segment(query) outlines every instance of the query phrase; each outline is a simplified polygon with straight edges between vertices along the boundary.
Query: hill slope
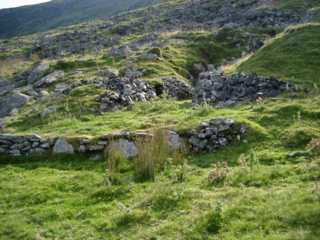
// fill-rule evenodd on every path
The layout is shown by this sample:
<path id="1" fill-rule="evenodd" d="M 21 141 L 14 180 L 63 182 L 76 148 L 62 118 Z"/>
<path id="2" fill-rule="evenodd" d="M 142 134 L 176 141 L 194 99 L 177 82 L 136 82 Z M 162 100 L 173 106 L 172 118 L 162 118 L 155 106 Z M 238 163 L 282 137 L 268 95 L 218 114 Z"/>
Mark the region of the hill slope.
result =
<path id="1" fill-rule="evenodd" d="M 291 80 L 299 83 L 314 84 L 320 84 L 320 79 L 319 77 L 320 71 L 319 67 L 320 63 L 320 25 L 314 25 L 300 26 L 295 28 L 289 29 L 284 33 L 281 34 L 265 47 L 260 50 L 247 60 L 240 65 L 238 69 L 239 71 L 252 72 L 268 76 L 272 75 L 279 78 Z"/>
<path id="2" fill-rule="evenodd" d="M 22 35 L 36 32 L 45 31 L 56 27 L 69 25 L 96 18 L 106 18 L 122 11 L 126 11 L 155 2 L 154 0 L 93 0 L 89 1 L 83 0 L 55 0 L 50 2 L 31 6 L 26 6 L 17 8 L 0 10 L 0 38 L 10 37 L 18 35 Z"/>

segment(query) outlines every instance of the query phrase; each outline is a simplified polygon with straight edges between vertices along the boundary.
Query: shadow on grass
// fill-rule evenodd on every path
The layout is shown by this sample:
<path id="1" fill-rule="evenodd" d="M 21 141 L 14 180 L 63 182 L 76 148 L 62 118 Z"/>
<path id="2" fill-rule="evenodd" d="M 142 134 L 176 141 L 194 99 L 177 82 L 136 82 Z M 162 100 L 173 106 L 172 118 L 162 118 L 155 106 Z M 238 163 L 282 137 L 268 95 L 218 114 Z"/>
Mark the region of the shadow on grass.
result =
<path id="1" fill-rule="evenodd" d="M 2 154 L 0 157 L 0 168 L 6 167 L 7 165 L 11 165 L 18 166 L 27 170 L 30 170 L 42 167 L 44 167 L 61 170 L 90 170 L 99 171 L 103 172 L 105 168 L 105 161 L 98 161 L 90 160 L 88 156 L 84 155 L 77 154 L 71 155 L 53 155 L 49 154 L 47 155 L 41 155 L 17 157 L 3 156 Z"/>

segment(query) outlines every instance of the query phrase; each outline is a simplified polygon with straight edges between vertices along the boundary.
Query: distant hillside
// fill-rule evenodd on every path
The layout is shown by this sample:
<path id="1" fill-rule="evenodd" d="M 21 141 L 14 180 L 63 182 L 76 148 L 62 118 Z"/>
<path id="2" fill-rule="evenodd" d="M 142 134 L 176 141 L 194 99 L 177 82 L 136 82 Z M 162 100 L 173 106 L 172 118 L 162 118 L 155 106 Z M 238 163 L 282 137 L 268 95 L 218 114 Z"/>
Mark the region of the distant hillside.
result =
<path id="1" fill-rule="evenodd" d="M 100 18 L 109 17 L 120 12 L 135 9 L 135 8 L 150 4 L 159 1 L 157 0 L 89 0 L 91 1 L 83 0 L 53 0 L 53 1 L 46 3 L 31 6 L 27 6 L 16 8 L 0 10 L 0 38 L 5 38 L 48 30 L 56 27 L 69 25 L 96 18 Z"/>

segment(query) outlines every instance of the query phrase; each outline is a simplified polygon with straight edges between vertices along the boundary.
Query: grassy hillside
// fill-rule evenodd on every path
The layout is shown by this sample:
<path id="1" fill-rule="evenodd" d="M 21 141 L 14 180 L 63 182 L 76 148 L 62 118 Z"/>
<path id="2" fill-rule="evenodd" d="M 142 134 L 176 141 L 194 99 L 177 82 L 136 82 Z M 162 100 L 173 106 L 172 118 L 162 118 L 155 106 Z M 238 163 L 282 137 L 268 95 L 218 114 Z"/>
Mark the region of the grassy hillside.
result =
<path id="1" fill-rule="evenodd" d="M 34 47 L 42 34 L 0 40 L 0 78 L 21 84 L 16 90 L 33 97 L 22 108 L 12 110 L 9 116 L 0 121 L 0 131 L 13 134 L 37 134 L 49 138 L 64 137 L 70 142 L 80 137 L 94 138 L 107 134 L 121 131 L 152 130 L 165 127 L 186 133 L 203 122 L 218 117 L 230 118 L 247 126 L 248 130 L 244 138 L 231 145 L 207 154 L 197 154 L 181 152 L 166 156 L 166 150 L 156 152 L 166 158 L 161 162 L 151 163 L 153 151 L 168 147 L 161 144 L 148 148 L 155 140 L 136 143 L 141 153 L 138 158 L 128 160 L 109 149 L 88 154 L 60 155 L 49 154 L 17 157 L 0 156 L 0 240 L 229 240 L 319 240 L 320 230 L 320 78 L 320 24 L 314 23 L 294 25 L 285 29 L 289 20 L 283 14 L 286 24 L 267 24 L 281 15 L 277 10 L 304 15 L 307 11 L 314 22 L 320 15 L 319 0 L 276 0 L 202 1 L 168 0 L 158 5 L 113 18 L 115 24 L 105 28 L 103 21 L 80 24 L 45 32 L 52 38 L 47 47 L 57 45 L 66 53 L 45 57 Z M 158 87 L 164 76 L 175 77 L 190 84 L 197 81 L 199 72 L 210 70 L 213 64 L 215 68 L 230 66 L 232 70 L 275 77 L 309 87 L 307 91 L 287 92 L 272 98 L 259 98 L 255 101 L 244 101 L 234 106 L 219 108 L 205 104 L 198 106 L 193 105 L 191 99 L 178 101 L 165 94 L 147 102 L 138 102 L 111 112 L 101 112 L 98 97 L 106 91 L 106 86 L 101 84 L 112 71 L 122 78 L 126 69 L 138 71 L 149 84 Z M 49 29 L 90 19 L 97 16 L 102 17 L 143 4 L 150 4 L 153 0 L 117 1 L 56 0 L 36 7 L 0 11 L 0 37 Z M 252 17 L 252 26 L 233 27 L 237 22 L 239 9 L 231 6 L 254 7 L 260 2 L 258 15 Z M 222 27 L 210 25 L 211 15 L 215 11 L 235 19 Z M 47 64 L 48 68 L 34 84 L 24 82 L 39 63 Z M 46 75 L 63 70 L 63 76 L 38 88 L 36 84 Z M 137 178 L 138 167 L 147 171 L 150 166 L 156 172 L 153 180 Z M 106 39 L 115 37 L 119 40 L 95 50 L 97 36 Z M 80 45 L 87 51 L 66 51 L 82 41 L 94 44 Z M 110 54 L 111 46 L 117 50 L 128 47 L 128 54 Z M 261 13 L 268 27 L 256 26 Z M 57 85 L 71 87 L 62 93 L 56 90 Z M 185 11 L 194 14 L 186 19 Z M 58 42 L 59 36 L 68 40 Z"/>
<path id="2" fill-rule="evenodd" d="M 319 235 L 320 201 L 320 159 L 317 151 L 310 151 L 308 145 L 311 139 L 320 137 L 319 111 L 317 107 L 320 103 L 318 97 L 304 98 L 292 100 L 286 99 L 270 100 L 261 104 L 237 109 L 231 109 L 224 112 L 228 116 L 240 116 L 251 123 L 252 128 L 246 141 L 213 154 L 186 157 L 183 168 L 168 164 L 165 171 L 157 174 L 154 182 L 135 182 L 133 161 L 123 161 L 119 177 L 120 183 L 110 186 L 106 183 L 106 162 L 89 160 L 83 156 L 53 157 L 47 156 L 22 159 L 14 159 L 2 158 L 0 162 L 0 200 L 1 210 L 0 239 L 77 239 L 177 239 L 198 240 L 203 239 L 248 240 L 317 240 Z M 223 112 L 210 109 L 206 111 L 189 113 L 179 110 L 161 113 L 157 110 L 147 111 L 141 121 L 138 117 L 143 115 L 127 116 L 128 113 L 109 115 L 125 126 L 131 123 L 128 117 L 138 122 L 148 119 L 172 116 L 176 120 L 186 121 L 187 116 L 200 120 Z M 214 176 L 219 176 L 216 181 Z"/>
<path id="3" fill-rule="evenodd" d="M 240 65 L 236 70 L 246 72 L 254 72 L 263 75 L 272 76 L 302 84 L 320 84 L 320 67 L 319 69 L 320 61 L 320 24 L 312 24 L 310 25 L 305 25 L 292 28 L 289 28 L 286 32 L 282 33 L 274 39 L 263 48 L 255 53 L 247 60 L 240 64 Z"/>

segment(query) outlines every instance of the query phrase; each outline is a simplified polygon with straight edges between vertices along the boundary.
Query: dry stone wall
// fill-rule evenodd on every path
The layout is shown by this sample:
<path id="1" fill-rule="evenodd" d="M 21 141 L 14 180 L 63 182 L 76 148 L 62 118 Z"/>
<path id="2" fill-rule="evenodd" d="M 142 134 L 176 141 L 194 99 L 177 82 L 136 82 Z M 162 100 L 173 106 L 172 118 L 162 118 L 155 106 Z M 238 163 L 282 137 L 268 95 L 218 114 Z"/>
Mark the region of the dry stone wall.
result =
<path id="1" fill-rule="evenodd" d="M 94 139 L 85 138 L 69 140 L 65 138 L 46 139 L 36 135 L 19 136 L 10 134 L 0 134 L 0 154 L 4 155 L 19 156 L 23 156 L 35 154 L 86 154 L 95 158 L 98 156 L 102 157 L 111 146 L 117 147 L 127 158 L 134 158 L 138 153 L 139 149 L 136 143 L 142 139 L 153 138 L 153 134 L 146 132 L 122 132 L 115 134 L 110 134 Z M 219 118 L 202 123 L 199 127 L 188 132 L 179 133 L 171 130 L 167 130 L 168 143 L 172 150 L 177 150 L 183 146 L 187 146 L 190 151 L 195 153 L 204 152 L 213 152 L 218 149 L 226 146 L 242 139 L 246 131 L 246 127 L 238 123 L 231 119 Z"/>

